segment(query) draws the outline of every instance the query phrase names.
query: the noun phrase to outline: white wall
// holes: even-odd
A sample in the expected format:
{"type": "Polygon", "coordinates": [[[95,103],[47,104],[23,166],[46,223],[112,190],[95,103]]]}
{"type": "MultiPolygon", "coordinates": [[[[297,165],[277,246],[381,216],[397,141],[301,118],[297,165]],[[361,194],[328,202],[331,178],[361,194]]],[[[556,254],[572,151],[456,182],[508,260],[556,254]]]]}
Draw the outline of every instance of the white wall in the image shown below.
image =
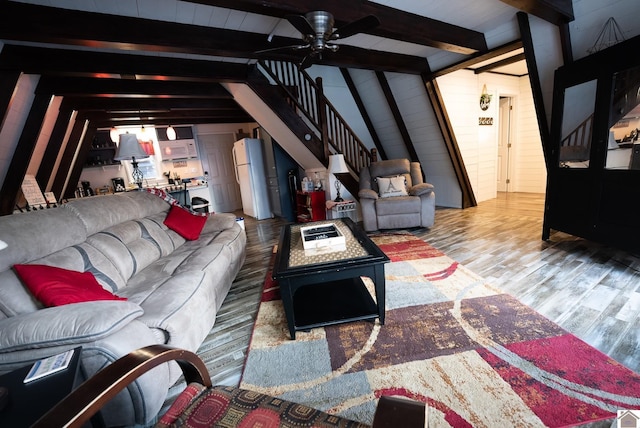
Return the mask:
{"type": "Polygon", "coordinates": [[[356,103],[340,71],[335,67],[330,67],[318,65],[314,65],[305,71],[314,79],[321,76],[323,88],[325,95],[338,111],[365,146],[369,149],[375,147],[373,140],[368,130],[356,103]],[[333,100],[337,100],[336,104],[333,104],[333,100]]]}
{"type": "Polygon", "coordinates": [[[588,55],[587,50],[595,44],[597,36],[603,28],[607,20],[611,17],[615,19],[626,40],[640,34],[640,26],[637,21],[640,15],[640,2],[636,0],[572,0],[575,18],[569,25],[571,36],[574,60],[588,55]]]}
{"type": "Polygon", "coordinates": [[[542,145],[531,88],[528,77],[519,78],[520,91],[518,98],[518,109],[517,126],[516,149],[514,162],[516,166],[515,174],[512,178],[515,191],[533,193],[544,193],[546,189],[546,177],[547,173],[542,145]]]}
{"type": "Polygon", "coordinates": [[[476,199],[479,202],[497,197],[497,156],[499,121],[499,96],[513,97],[514,101],[515,124],[513,130],[513,143],[510,168],[512,172],[510,191],[543,193],[545,191],[546,173],[542,149],[528,77],[517,77],[488,73],[477,75],[468,70],[460,70],[437,79],[449,115],[476,199]],[[484,84],[492,98],[489,108],[485,111],[480,109],[479,100],[484,84]],[[479,117],[493,117],[493,125],[479,126],[479,117]]]}
{"type": "Polygon", "coordinates": [[[419,76],[394,73],[385,73],[388,82],[399,109],[425,175],[426,181],[434,185],[437,205],[449,207],[462,207],[462,198],[460,188],[434,112],[429,102],[423,82],[419,76]]]}
{"type": "MultiPolygon", "coordinates": [[[[404,158],[408,158],[408,153],[402,142],[402,138],[399,131],[396,126],[391,112],[378,82],[375,72],[367,70],[350,70],[352,77],[378,136],[384,148],[388,159],[404,158]]],[[[334,104],[339,102],[331,100],[334,104]]]]}

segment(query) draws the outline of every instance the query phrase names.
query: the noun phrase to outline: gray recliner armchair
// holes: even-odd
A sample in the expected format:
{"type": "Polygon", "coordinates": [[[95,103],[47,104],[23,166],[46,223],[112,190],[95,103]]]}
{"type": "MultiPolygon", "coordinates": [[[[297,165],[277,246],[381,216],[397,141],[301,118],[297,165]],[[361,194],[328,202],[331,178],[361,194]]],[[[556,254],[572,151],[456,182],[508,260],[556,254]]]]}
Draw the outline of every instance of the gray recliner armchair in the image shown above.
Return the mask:
{"type": "Polygon", "coordinates": [[[395,159],[375,162],[360,171],[359,194],[365,232],[382,229],[392,229],[414,227],[430,227],[434,224],[435,214],[435,195],[433,185],[424,182],[419,162],[411,162],[407,159],[395,159]]]}

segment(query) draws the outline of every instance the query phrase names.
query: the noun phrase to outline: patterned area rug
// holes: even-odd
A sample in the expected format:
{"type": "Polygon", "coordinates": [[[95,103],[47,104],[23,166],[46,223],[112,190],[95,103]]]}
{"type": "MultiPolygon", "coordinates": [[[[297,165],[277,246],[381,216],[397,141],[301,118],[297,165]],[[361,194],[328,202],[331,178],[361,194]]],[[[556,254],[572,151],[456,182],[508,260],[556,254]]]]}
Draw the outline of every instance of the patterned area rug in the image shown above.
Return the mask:
{"type": "Polygon", "coordinates": [[[408,233],[374,235],[372,239],[392,260],[385,268],[387,294],[385,323],[358,322],[298,332],[295,341],[290,340],[277,285],[268,274],[240,387],[274,395],[369,424],[373,421],[377,396],[398,395],[420,400],[429,404],[429,427],[571,426],[615,418],[618,409],[640,409],[640,376],[585,343],[509,295],[494,287],[441,252],[408,233]]]}

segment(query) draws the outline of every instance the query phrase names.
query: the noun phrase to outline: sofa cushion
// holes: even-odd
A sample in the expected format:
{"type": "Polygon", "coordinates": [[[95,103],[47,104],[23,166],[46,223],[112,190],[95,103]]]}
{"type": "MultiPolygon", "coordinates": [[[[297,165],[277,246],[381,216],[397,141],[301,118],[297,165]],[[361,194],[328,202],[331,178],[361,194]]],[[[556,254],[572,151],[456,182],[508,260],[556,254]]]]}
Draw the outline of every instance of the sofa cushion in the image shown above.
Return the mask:
{"type": "Polygon", "coordinates": [[[58,306],[89,301],[104,300],[128,300],[125,298],[119,297],[102,288],[91,272],[79,272],[52,266],[32,264],[15,264],[14,268],[27,287],[39,301],[48,307],[58,306]]]}
{"type": "Polygon", "coordinates": [[[421,202],[419,197],[411,196],[396,196],[398,197],[381,198],[376,201],[376,210],[378,217],[382,216],[406,214],[407,213],[420,213],[421,207],[421,202]]]}
{"type": "Polygon", "coordinates": [[[207,220],[207,216],[194,214],[187,210],[176,205],[173,205],[170,209],[164,223],[167,227],[173,230],[187,240],[197,240],[207,220]]]}
{"type": "Polygon", "coordinates": [[[0,251],[0,272],[10,269],[15,264],[28,263],[65,248],[84,242],[87,237],[85,227],[79,218],[73,213],[64,209],[50,209],[26,213],[2,216],[0,224],[0,239],[8,244],[8,248],[0,251]]]}
{"type": "Polygon", "coordinates": [[[376,181],[378,185],[380,197],[405,196],[408,194],[407,191],[406,180],[405,176],[399,175],[398,176],[388,177],[377,177],[376,181]]]}

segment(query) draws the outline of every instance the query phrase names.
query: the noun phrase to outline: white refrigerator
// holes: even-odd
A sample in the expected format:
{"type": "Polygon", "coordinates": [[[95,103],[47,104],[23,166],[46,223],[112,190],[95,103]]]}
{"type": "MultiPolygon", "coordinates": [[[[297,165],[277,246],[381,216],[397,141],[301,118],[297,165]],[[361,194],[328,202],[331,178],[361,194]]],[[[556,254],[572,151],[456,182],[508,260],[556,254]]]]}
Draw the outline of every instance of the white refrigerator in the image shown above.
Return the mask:
{"type": "Polygon", "coordinates": [[[236,179],[239,184],[244,214],[260,220],[272,217],[267,190],[267,181],[264,164],[263,155],[263,145],[261,140],[257,139],[245,138],[234,143],[233,152],[236,179]]]}

